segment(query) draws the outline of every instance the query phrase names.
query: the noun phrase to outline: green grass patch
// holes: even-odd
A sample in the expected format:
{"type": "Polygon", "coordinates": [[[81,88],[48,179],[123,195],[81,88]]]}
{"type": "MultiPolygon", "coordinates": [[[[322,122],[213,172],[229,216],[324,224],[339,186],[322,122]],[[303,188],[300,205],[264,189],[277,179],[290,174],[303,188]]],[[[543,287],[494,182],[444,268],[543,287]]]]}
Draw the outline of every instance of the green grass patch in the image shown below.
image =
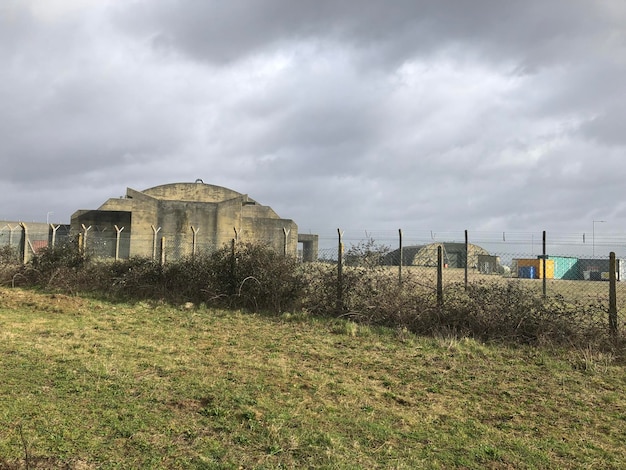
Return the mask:
{"type": "Polygon", "coordinates": [[[400,329],[387,329],[330,319],[323,320],[300,314],[274,317],[198,308],[178,309],[155,303],[116,304],[84,298],[0,288],[0,468],[477,468],[620,468],[626,460],[623,429],[626,425],[625,370],[610,354],[590,349],[558,350],[524,346],[506,347],[451,337],[422,338],[400,329]]]}

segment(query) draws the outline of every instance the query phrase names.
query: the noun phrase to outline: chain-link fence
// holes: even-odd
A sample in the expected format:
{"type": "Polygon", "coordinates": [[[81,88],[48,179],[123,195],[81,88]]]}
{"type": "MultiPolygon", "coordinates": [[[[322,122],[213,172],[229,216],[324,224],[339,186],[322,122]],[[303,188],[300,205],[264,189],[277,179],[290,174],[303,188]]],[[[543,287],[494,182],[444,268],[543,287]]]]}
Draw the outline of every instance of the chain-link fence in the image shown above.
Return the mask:
{"type": "Polygon", "coordinates": [[[453,284],[484,283],[516,283],[539,295],[562,298],[571,302],[603,304],[608,311],[611,273],[610,252],[615,254],[614,272],[617,308],[620,313],[626,315],[626,236],[597,236],[593,234],[556,234],[552,236],[547,232],[482,232],[473,234],[469,231],[451,232],[418,232],[388,231],[355,233],[339,230],[335,233],[320,237],[319,261],[337,265],[340,258],[344,266],[375,266],[384,267],[394,274],[389,278],[402,280],[403,276],[418,276],[421,284],[436,289],[439,275],[444,288],[453,284]],[[437,269],[439,252],[441,257],[441,271],[437,269]]]}
{"type": "MultiPolygon", "coordinates": [[[[594,233],[569,234],[542,232],[473,232],[468,231],[446,232],[422,231],[338,231],[319,235],[319,248],[316,255],[307,257],[321,263],[337,265],[340,259],[344,266],[378,267],[386,269],[401,281],[403,276],[418,276],[422,284],[436,288],[439,277],[443,286],[461,283],[497,283],[516,282],[545,296],[558,296],[573,301],[609,303],[609,282],[611,275],[609,253],[615,253],[616,298],[619,311],[626,313],[626,235],[601,235],[594,233]],[[437,270],[440,255],[443,270],[437,270]]],[[[92,227],[77,234],[71,234],[69,225],[5,223],[0,229],[0,247],[5,255],[12,254],[20,261],[24,262],[44,248],[64,242],[74,236],[77,240],[78,249],[93,257],[101,259],[128,259],[132,254],[132,245],[149,246],[148,257],[163,263],[209,253],[223,247],[207,242],[191,233],[165,239],[156,232],[151,236],[132,235],[121,226],[114,231],[92,227]]],[[[246,238],[245,242],[261,243],[280,248],[275,240],[246,238]]],[[[301,258],[305,246],[300,245],[298,252],[301,258]]]]}
{"type": "Polygon", "coordinates": [[[70,225],[39,223],[30,223],[10,222],[6,223],[0,222],[0,248],[5,258],[13,258],[18,262],[26,262],[44,249],[64,243],[70,238],[70,225]]]}

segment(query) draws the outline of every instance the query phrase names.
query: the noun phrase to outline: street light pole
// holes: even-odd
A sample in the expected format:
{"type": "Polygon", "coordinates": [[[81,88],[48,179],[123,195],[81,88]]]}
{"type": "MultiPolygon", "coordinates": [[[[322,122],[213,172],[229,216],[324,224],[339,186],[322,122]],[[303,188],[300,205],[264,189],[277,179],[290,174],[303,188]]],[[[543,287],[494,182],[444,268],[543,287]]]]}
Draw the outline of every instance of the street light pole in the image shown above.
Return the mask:
{"type": "Polygon", "coordinates": [[[605,221],[603,220],[593,220],[593,222],[592,227],[593,225],[592,234],[592,258],[595,259],[595,224],[598,223],[605,223],[605,221]]]}
{"type": "Polygon", "coordinates": [[[46,218],[46,224],[49,224],[49,219],[50,215],[54,214],[54,212],[53,211],[49,211],[48,213],[47,211],[46,218]]]}

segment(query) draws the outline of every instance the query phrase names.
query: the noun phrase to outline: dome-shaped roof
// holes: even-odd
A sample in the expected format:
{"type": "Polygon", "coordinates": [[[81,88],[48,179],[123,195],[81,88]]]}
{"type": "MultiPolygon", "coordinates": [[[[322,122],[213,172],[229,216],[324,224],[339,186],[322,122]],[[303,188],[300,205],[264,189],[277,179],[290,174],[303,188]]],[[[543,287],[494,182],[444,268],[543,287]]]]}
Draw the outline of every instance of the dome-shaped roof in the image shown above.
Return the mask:
{"type": "Polygon", "coordinates": [[[165,184],[146,189],[142,193],[148,196],[163,200],[169,200],[216,203],[236,198],[243,197],[252,202],[246,195],[224,187],[203,183],[201,179],[191,183],[182,182],[165,184]]]}
{"type": "MultiPolygon", "coordinates": [[[[437,242],[425,245],[419,245],[403,247],[402,252],[402,264],[408,266],[437,266],[438,251],[438,247],[442,247],[443,262],[451,267],[455,267],[460,268],[465,266],[465,260],[466,256],[464,243],[450,242],[437,242]]],[[[467,253],[467,258],[468,266],[473,267],[478,264],[478,255],[489,255],[488,251],[478,245],[468,244],[467,253]]],[[[399,249],[388,253],[385,257],[385,264],[392,265],[398,265],[400,260],[399,249]]]]}

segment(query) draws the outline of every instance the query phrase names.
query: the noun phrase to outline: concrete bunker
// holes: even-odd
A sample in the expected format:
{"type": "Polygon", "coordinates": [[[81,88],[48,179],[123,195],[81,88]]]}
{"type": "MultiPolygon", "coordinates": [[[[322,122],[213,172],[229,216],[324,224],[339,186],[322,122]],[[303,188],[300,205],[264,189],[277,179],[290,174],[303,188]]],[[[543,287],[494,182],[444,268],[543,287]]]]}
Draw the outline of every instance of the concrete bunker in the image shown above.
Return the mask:
{"type": "Polygon", "coordinates": [[[280,218],[271,207],[260,204],[249,196],[224,187],[203,183],[201,179],[191,183],[174,183],[157,186],[141,191],[128,188],[124,197],[109,199],[96,210],[78,210],[71,217],[71,233],[84,233],[89,242],[88,247],[95,247],[95,254],[105,257],[114,255],[114,249],[122,259],[135,256],[158,258],[164,255],[175,259],[220,248],[233,240],[266,243],[278,251],[293,256],[297,255],[299,242],[304,244],[307,260],[317,259],[317,235],[299,236],[297,224],[292,220],[280,218]],[[110,243],[116,236],[119,243],[110,243]],[[166,254],[160,251],[166,246],[166,254]]]}

